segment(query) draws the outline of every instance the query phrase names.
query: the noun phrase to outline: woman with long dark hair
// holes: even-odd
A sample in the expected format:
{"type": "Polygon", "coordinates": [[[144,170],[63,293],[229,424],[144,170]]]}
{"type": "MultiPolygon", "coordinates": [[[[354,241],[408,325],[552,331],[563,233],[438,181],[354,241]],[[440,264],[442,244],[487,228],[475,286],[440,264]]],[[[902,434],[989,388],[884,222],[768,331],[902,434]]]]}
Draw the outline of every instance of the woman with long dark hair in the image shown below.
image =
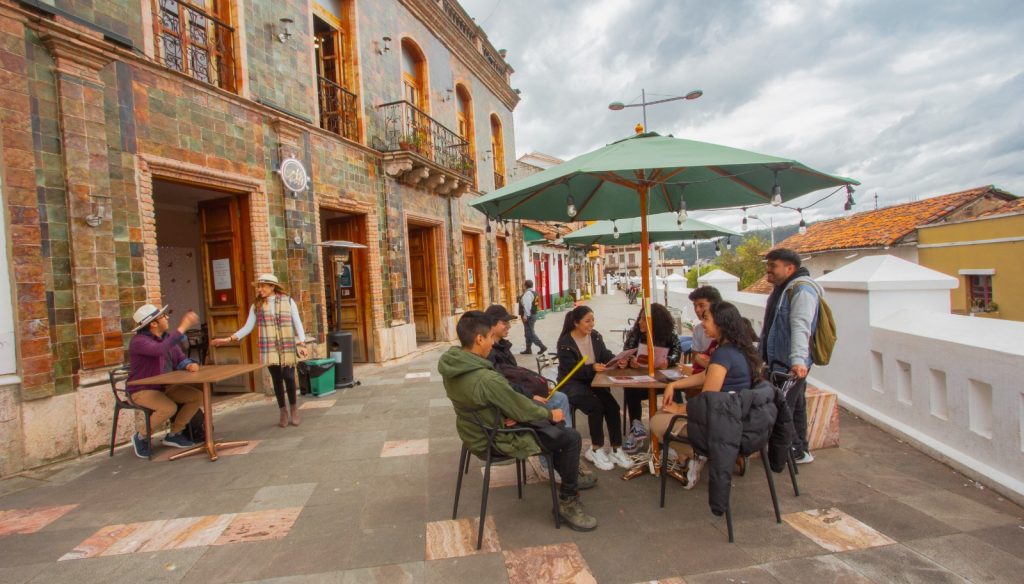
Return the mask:
{"type": "MultiPolygon", "coordinates": [[[[675,367],[678,363],[682,355],[682,349],[675,328],[675,324],[671,314],[665,306],[654,302],[651,306],[651,321],[654,332],[652,341],[655,347],[667,349],[666,359],[660,362],[656,360],[655,367],[660,369],[675,367]]],[[[628,332],[622,350],[635,349],[640,349],[646,352],[647,328],[644,311],[642,308],[632,329],[628,332]]],[[[625,403],[630,422],[642,419],[642,404],[647,398],[646,390],[627,389],[625,393],[625,403]]],[[[645,366],[646,362],[634,356],[629,361],[628,365],[635,368],[645,366]]],[[[624,367],[626,363],[622,362],[619,367],[624,367]]]]}
{"type": "Polygon", "coordinates": [[[562,381],[585,356],[586,361],[559,390],[567,395],[572,406],[587,414],[592,446],[583,456],[601,470],[611,470],[616,464],[625,469],[632,467],[632,460],[622,451],[621,418],[620,408],[608,388],[592,388],[591,384],[596,374],[605,370],[605,364],[615,356],[606,346],[600,334],[594,330],[594,314],[591,308],[581,304],[566,314],[562,330],[557,343],[559,367],[558,377],[562,381]],[[611,450],[605,450],[604,424],[608,427],[611,450]]]}
{"type": "MultiPolygon", "coordinates": [[[[686,413],[686,406],[674,403],[673,396],[676,390],[700,387],[704,391],[742,391],[753,387],[758,382],[762,364],[760,354],[755,346],[756,336],[749,322],[741,316],[735,305],[727,302],[712,303],[702,321],[707,335],[718,342],[718,347],[712,355],[709,365],[705,371],[668,384],[663,398],[662,410],[651,419],[651,429],[655,436],[663,436],[673,415],[686,413]]],[[[689,445],[673,442],[672,447],[680,456],[689,460],[685,481],[685,488],[692,489],[699,479],[699,474],[704,462],[703,457],[697,456],[689,445]]],[[[686,435],[686,421],[679,420],[673,429],[674,435],[686,435]]]]}

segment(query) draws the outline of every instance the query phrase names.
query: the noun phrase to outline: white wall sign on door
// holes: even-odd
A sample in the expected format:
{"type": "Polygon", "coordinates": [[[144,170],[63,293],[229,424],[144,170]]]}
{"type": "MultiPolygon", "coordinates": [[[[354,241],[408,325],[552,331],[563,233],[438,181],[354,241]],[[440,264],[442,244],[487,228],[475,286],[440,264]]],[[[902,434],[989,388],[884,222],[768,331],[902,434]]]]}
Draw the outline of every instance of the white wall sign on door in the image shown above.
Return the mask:
{"type": "Polygon", "coordinates": [[[230,268],[230,258],[212,260],[212,270],[215,290],[227,290],[232,288],[230,268]]]}

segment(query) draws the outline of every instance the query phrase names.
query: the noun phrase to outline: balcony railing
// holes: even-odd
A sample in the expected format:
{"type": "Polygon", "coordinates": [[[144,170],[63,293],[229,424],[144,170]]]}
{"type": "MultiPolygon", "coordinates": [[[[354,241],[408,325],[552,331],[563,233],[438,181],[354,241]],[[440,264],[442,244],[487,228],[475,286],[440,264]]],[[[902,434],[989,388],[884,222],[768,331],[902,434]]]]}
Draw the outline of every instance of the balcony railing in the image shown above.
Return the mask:
{"type": "Polygon", "coordinates": [[[318,75],[318,89],[321,127],[351,140],[358,141],[358,127],[356,114],[358,105],[356,94],[348,91],[339,85],[324,77],[318,75]]]}
{"type": "Polygon", "coordinates": [[[396,101],[379,106],[381,132],[374,140],[374,147],[383,152],[410,151],[444,168],[471,180],[474,175],[475,165],[469,151],[469,145],[466,140],[431,117],[408,101],[396,101]]]}
{"type": "Polygon", "coordinates": [[[494,172],[494,185],[495,189],[502,188],[505,184],[505,176],[497,172],[494,172]]]}
{"type": "Polygon", "coordinates": [[[164,65],[200,81],[231,91],[236,90],[234,60],[232,55],[234,28],[227,23],[186,2],[179,0],[158,0],[156,8],[157,12],[154,24],[158,47],[157,58],[164,65]]]}

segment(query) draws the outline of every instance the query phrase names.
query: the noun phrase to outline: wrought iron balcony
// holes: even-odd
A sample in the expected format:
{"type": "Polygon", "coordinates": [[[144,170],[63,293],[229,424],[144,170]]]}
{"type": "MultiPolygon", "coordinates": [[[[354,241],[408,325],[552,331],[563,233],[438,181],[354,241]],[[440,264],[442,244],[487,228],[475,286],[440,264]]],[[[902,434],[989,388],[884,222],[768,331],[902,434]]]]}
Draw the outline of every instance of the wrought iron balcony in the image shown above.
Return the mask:
{"type": "Polygon", "coordinates": [[[157,0],[154,27],[157,40],[157,59],[164,65],[198,80],[232,92],[236,91],[235,66],[233,55],[233,42],[234,28],[227,23],[183,0],[157,0]]]}
{"type": "Polygon", "coordinates": [[[400,165],[392,165],[390,173],[394,176],[402,175],[407,178],[413,177],[414,184],[423,178],[428,178],[427,185],[443,193],[449,191],[452,184],[466,187],[473,184],[475,173],[475,163],[470,154],[468,141],[407,101],[397,101],[378,106],[379,116],[378,133],[373,139],[373,147],[385,153],[394,153],[389,159],[399,161],[400,165]],[[432,178],[432,168],[451,175],[450,180],[432,178]]]}
{"type": "Polygon", "coordinates": [[[356,116],[358,105],[357,95],[348,91],[339,85],[324,77],[318,75],[318,88],[320,115],[320,124],[322,128],[354,141],[358,141],[358,125],[356,116]]]}

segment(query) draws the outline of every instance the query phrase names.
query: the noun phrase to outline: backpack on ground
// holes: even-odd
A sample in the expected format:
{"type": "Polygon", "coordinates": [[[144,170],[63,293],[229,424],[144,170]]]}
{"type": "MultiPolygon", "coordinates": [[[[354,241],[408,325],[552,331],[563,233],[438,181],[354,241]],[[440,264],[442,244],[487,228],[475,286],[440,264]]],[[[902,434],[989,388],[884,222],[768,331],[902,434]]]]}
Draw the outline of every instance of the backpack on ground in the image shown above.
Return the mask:
{"type": "Polygon", "coordinates": [[[497,364],[495,368],[509,383],[518,392],[529,398],[537,396],[548,398],[549,390],[548,382],[545,378],[531,370],[523,367],[504,364],[497,364]]]}
{"type": "Polygon", "coordinates": [[[818,299],[817,320],[815,328],[811,336],[810,353],[813,364],[822,366],[829,364],[837,338],[837,327],[830,307],[824,298],[823,292],[816,285],[798,281],[788,292],[790,303],[796,287],[803,286],[809,286],[815,289],[818,299]]]}

